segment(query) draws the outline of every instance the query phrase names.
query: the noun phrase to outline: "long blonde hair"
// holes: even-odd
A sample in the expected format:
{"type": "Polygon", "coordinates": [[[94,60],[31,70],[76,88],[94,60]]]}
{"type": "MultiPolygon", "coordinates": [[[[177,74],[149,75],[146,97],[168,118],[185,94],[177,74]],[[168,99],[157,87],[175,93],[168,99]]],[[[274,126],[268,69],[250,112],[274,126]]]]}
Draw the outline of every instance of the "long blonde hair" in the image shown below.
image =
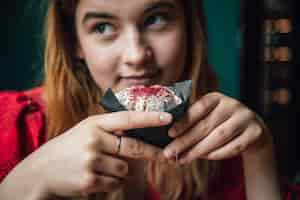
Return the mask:
{"type": "MultiPolygon", "coordinates": [[[[49,6],[46,20],[45,71],[44,94],[45,95],[47,128],[47,139],[49,140],[62,133],[73,126],[80,121],[93,114],[99,114],[105,111],[97,104],[102,92],[99,89],[86,68],[78,66],[78,61],[75,54],[77,41],[74,20],[78,0],[51,0],[49,6]]],[[[162,195],[162,199],[174,200],[181,199],[192,199],[200,196],[204,197],[208,186],[211,175],[214,174],[216,164],[213,162],[200,160],[186,166],[177,167],[155,162],[149,162],[147,168],[148,182],[162,195]],[[166,179],[165,177],[172,177],[172,181],[166,179]]],[[[186,0],[182,3],[185,9],[187,26],[186,29],[188,37],[188,55],[186,59],[186,66],[185,71],[181,78],[182,80],[189,79],[193,80],[193,90],[190,102],[193,103],[201,96],[217,88],[216,77],[207,62],[207,52],[205,26],[205,20],[201,0],[186,0]]],[[[112,194],[106,199],[122,199],[122,191],[112,194]]]]}

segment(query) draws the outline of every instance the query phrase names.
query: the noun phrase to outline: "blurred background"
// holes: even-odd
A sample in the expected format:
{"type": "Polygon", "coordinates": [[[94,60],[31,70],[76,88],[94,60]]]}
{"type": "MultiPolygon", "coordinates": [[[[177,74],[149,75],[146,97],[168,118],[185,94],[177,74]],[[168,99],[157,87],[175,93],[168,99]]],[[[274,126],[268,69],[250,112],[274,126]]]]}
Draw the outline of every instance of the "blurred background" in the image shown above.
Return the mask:
{"type": "MultiPolygon", "coordinates": [[[[300,146],[300,140],[297,125],[297,115],[299,111],[299,80],[297,76],[300,56],[298,44],[300,36],[299,29],[300,17],[296,0],[222,0],[204,0],[207,19],[208,23],[209,55],[210,64],[215,68],[220,81],[221,91],[230,96],[237,98],[261,115],[267,123],[274,135],[281,174],[291,180],[295,180],[297,172],[300,168],[300,146]]],[[[43,51],[43,18],[46,5],[40,1],[26,0],[11,0],[5,2],[1,9],[1,30],[0,34],[1,46],[1,57],[0,90],[21,90],[31,88],[39,84],[42,79],[43,51]]]]}

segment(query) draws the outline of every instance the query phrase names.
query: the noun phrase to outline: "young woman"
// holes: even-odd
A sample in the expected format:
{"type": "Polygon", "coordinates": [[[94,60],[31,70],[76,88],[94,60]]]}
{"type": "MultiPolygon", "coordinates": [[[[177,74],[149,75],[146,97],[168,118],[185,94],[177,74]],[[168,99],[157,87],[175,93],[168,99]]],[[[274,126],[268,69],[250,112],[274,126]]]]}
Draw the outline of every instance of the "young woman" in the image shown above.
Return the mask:
{"type": "Polygon", "coordinates": [[[0,200],[85,199],[181,199],[196,199],[279,200],[283,198],[277,174],[271,135],[261,119],[254,113],[238,101],[217,92],[215,77],[207,63],[204,19],[201,0],[132,0],[128,1],[116,0],[51,0],[49,6],[46,27],[45,81],[42,87],[23,92],[3,92],[0,97],[0,176],[2,181],[0,187],[0,200]],[[168,134],[174,138],[173,142],[163,149],[124,136],[123,132],[132,128],[155,127],[171,123],[172,115],[162,112],[125,112],[107,113],[99,104],[99,100],[105,89],[112,88],[114,92],[133,85],[151,85],[155,84],[168,85],[186,79],[193,80],[193,89],[189,108],[185,116],[172,127],[168,134]]]}

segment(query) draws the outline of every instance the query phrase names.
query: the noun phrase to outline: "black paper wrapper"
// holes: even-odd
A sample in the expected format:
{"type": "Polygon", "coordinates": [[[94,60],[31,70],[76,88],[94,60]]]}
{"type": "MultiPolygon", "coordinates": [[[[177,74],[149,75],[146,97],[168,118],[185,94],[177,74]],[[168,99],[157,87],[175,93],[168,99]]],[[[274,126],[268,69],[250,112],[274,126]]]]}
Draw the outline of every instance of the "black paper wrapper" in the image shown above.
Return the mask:
{"type": "MultiPolygon", "coordinates": [[[[128,130],[125,132],[126,136],[141,140],[146,143],[148,143],[162,148],[169,144],[173,139],[168,136],[168,131],[174,122],[178,121],[183,116],[187,109],[192,89],[192,83],[191,79],[186,81],[180,82],[168,87],[169,88],[174,91],[177,96],[182,99],[182,103],[171,109],[164,111],[172,114],[173,118],[173,122],[168,125],[160,127],[154,127],[135,129],[128,130]]],[[[112,112],[125,111],[127,110],[119,101],[112,90],[108,89],[105,93],[100,100],[100,104],[108,111],[112,112]]]]}

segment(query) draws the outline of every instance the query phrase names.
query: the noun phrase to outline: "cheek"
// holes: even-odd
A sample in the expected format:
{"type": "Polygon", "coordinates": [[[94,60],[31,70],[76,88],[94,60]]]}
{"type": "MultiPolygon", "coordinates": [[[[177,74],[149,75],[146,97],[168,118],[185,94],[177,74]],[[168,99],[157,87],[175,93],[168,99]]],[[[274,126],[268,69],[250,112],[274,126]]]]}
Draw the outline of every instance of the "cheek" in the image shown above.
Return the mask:
{"type": "Polygon", "coordinates": [[[168,35],[162,36],[158,39],[156,40],[155,45],[156,58],[159,66],[161,66],[163,71],[164,81],[169,83],[173,81],[177,81],[180,77],[184,68],[186,56],[186,38],[185,34],[181,31],[176,31],[178,32],[171,33],[168,35]]]}
{"type": "Polygon", "coordinates": [[[79,24],[78,24],[77,28],[78,38],[80,45],[77,53],[80,58],[84,59],[86,63],[92,77],[99,88],[103,91],[108,88],[113,86],[114,82],[118,76],[117,71],[117,55],[115,47],[105,46],[98,41],[96,37],[87,33],[83,30],[79,24]]]}
{"type": "Polygon", "coordinates": [[[97,47],[92,47],[92,45],[88,45],[88,46],[89,47],[84,50],[85,56],[85,60],[86,62],[92,77],[97,84],[101,89],[101,90],[105,90],[113,85],[114,82],[118,76],[117,72],[116,55],[110,52],[116,52],[113,50],[105,49],[97,47]]]}

